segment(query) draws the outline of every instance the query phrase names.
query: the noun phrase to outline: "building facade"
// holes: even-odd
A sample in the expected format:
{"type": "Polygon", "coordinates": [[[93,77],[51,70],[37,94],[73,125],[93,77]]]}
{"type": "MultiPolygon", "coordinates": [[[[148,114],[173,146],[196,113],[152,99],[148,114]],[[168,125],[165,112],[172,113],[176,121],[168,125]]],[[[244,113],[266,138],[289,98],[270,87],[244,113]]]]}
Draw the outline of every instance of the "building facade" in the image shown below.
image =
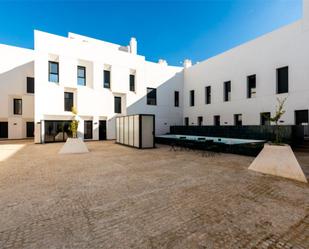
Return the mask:
{"type": "Polygon", "coordinates": [[[4,45],[0,45],[0,123],[0,138],[16,139],[34,136],[37,143],[64,141],[70,132],[69,123],[73,116],[71,110],[73,106],[77,108],[79,121],[78,136],[85,139],[100,140],[115,138],[115,118],[120,115],[135,114],[154,114],[156,118],[155,129],[156,134],[163,134],[169,131],[170,125],[269,125],[268,117],[274,114],[278,98],[282,99],[286,98],[285,113],[282,119],[283,124],[308,124],[309,91],[309,2],[304,0],[303,18],[298,21],[221,54],[194,65],[188,60],[184,61],[183,67],[169,66],[163,59],[156,63],[147,61],[145,57],[137,54],[137,41],[132,37],[128,46],[122,46],[71,33],[66,37],[59,36],[39,31],[34,31],[34,49],[31,50],[4,45]]]}

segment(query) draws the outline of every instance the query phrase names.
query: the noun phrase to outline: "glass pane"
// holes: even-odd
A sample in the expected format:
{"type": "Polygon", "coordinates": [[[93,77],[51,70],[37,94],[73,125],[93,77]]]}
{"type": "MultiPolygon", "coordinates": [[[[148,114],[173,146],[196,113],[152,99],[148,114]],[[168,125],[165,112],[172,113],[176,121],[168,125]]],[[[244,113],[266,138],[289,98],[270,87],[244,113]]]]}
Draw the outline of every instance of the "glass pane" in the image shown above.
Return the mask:
{"type": "Polygon", "coordinates": [[[59,81],[59,79],[58,74],[50,74],[49,77],[49,81],[52,82],[58,83],[59,81]]]}
{"type": "Polygon", "coordinates": [[[50,62],[49,65],[50,73],[58,74],[58,63],[52,62],[50,62]]]}
{"type": "Polygon", "coordinates": [[[80,85],[84,86],[85,84],[85,78],[78,78],[78,85],[80,85]]]}
{"type": "Polygon", "coordinates": [[[78,67],[78,77],[85,78],[85,68],[83,67],[78,67]]]}

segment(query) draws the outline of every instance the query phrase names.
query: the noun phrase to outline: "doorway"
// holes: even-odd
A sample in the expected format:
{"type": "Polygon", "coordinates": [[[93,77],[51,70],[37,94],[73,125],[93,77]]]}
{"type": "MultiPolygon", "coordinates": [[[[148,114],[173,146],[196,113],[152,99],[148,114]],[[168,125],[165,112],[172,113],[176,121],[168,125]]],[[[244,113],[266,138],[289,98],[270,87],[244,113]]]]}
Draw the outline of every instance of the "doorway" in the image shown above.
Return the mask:
{"type": "Polygon", "coordinates": [[[106,120],[100,120],[99,123],[99,140],[105,140],[107,139],[106,132],[106,120]]]}
{"type": "Polygon", "coordinates": [[[28,138],[33,137],[34,137],[34,122],[26,122],[26,135],[28,138]]]}

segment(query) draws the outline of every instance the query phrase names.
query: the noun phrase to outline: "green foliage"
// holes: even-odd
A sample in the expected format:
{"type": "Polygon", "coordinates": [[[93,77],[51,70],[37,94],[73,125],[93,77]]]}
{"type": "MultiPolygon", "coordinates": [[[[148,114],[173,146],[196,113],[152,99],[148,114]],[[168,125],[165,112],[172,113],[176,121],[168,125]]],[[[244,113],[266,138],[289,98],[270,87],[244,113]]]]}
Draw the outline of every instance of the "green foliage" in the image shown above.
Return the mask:
{"type": "Polygon", "coordinates": [[[77,112],[78,114],[76,107],[73,106],[71,111],[73,114],[73,119],[70,126],[70,131],[72,132],[72,136],[73,138],[77,138],[77,133],[79,121],[77,119],[76,121],[77,112]]]}
{"type": "Polygon", "coordinates": [[[270,121],[275,123],[276,129],[276,135],[275,144],[281,144],[281,139],[282,141],[280,129],[279,122],[281,118],[284,114],[285,112],[284,107],[285,101],[286,103],[287,98],[282,98],[284,99],[277,98],[277,101],[278,103],[276,107],[276,111],[274,116],[272,117],[270,117],[270,121]]]}

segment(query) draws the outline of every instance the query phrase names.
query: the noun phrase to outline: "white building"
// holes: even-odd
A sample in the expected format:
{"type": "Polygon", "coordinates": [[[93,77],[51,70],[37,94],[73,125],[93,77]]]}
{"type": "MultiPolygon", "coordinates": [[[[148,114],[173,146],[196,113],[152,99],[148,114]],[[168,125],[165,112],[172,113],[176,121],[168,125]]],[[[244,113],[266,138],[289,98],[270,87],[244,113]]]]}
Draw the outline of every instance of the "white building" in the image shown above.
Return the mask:
{"type": "Polygon", "coordinates": [[[128,46],[122,46],[71,33],[66,38],[39,31],[34,32],[35,41],[34,50],[23,49],[0,44],[0,138],[24,138],[31,135],[33,126],[35,126],[35,139],[36,143],[66,140],[66,133],[61,131],[69,129],[67,121],[72,119],[71,107],[76,106],[80,119],[79,136],[88,139],[115,139],[115,116],[120,115],[144,113],[156,115],[156,135],[168,132],[170,126],[186,124],[195,125],[256,125],[268,123],[264,117],[274,113],[277,97],[287,97],[286,112],[283,118],[284,124],[293,124],[308,123],[309,91],[309,2],[304,0],[304,14],[303,19],[216,56],[194,65],[187,59],[184,63],[184,68],[169,66],[163,59],[156,63],[146,61],[145,57],[137,54],[137,42],[133,37],[128,46]]]}

